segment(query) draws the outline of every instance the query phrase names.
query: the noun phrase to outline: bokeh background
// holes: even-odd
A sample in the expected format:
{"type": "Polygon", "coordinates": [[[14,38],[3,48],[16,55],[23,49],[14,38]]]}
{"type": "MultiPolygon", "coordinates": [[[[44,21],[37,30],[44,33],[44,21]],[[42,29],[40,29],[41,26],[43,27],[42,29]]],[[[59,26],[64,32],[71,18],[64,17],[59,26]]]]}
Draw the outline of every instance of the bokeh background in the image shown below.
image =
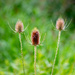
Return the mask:
{"type": "Polygon", "coordinates": [[[61,38],[58,55],[57,56],[57,60],[55,66],[53,75],[75,75],[75,0],[0,0],[0,75],[23,75],[22,67],[21,54],[20,46],[19,37],[18,33],[15,33],[9,28],[8,23],[9,21],[9,23],[14,30],[15,30],[15,25],[18,20],[18,19],[22,21],[25,28],[28,24],[29,26],[25,32],[20,35],[23,37],[22,38],[23,50],[24,57],[25,71],[26,75],[34,75],[34,46],[30,45],[26,40],[26,38],[29,40],[31,41],[31,33],[33,28],[36,27],[39,29],[41,38],[40,43],[44,37],[45,33],[46,33],[45,41],[44,41],[42,46],[38,46],[37,49],[37,75],[50,75],[52,70],[52,67],[55,55],[57,43],[58,35],[58,29],[57,31],[55,27],[56,23],[56,20],[60,17],[61,17],[66,21],[64,22],[68,25],[70,21],[71,21],[70,25],[66,28],[65,29],[61,34],[61,38]],[[25,33],[26,37],[25,39],[24,33],[25,33]],[[54,23],[54,27],[53,25],[54,23]]]}

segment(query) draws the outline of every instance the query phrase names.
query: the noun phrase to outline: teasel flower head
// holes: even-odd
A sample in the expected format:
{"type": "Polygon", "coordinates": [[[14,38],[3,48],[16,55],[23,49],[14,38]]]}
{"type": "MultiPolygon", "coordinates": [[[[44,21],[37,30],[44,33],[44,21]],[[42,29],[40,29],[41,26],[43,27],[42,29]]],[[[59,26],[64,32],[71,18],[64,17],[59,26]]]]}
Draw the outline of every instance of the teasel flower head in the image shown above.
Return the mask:
{"type": "Polygon", "coordinates": [[[33,46],[39,45],[40,41],[40,39],[39,32],[37,28],[34,28],[31,34],[31,37],[32,45],[35,45],[33,46]]]}
{"type": "Polygon", "coordinates": [[[16,32],[20,33],[23,32],[24,26],[23,28],[23,23],[20,21],[19,20],[16,24],[15,28],[16,32]]]}
{"type": "Polygon", "coordinates": [[[59,18],[56,23],[56,26],[57,30],[61,30],[60,31],[64,29],[64,20],[61,18],[59,18]]]}

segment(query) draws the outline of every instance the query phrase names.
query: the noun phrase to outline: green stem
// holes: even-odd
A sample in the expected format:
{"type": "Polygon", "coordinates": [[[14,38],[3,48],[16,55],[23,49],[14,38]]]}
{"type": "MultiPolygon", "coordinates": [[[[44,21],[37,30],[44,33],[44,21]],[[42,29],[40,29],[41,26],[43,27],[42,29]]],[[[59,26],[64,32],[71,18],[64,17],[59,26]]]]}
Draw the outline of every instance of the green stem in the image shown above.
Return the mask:
{"type": "Polygon", "coordinates": [[[51,75],[53,74],[54,67],[56,60],[57,55],[59,46],[60,39],[61,31],[59,31],[58,38],[57,46],[56,51],[55,57],[52,69],[52,71],[51,75]]]}
{"type": "Polygon", "coordinates": [[[19,38],[21,46],[21,53],[22,61],[23,69],[24,75],[25,75],[24,63],[23,57],[22,46],[21,35],[19,32],[19,38]]]}
{"type": "Polygon", "coordinates": [[[35,75],[36,75],[36,46],[34,46],[34,69],[35,75]]]}

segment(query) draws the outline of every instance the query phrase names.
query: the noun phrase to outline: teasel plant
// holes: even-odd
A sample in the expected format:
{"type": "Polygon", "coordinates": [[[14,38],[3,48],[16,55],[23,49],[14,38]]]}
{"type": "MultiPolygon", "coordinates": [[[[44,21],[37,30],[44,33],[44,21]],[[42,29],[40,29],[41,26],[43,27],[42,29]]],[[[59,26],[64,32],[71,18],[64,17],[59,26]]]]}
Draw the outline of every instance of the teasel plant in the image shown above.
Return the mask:
{"type": "Polygon", "coordinates": [[[15,33],[19,33],[19,38],[21,49],[21,56],[23,68],[23,71],[24,75],[25,75],[25,71],[24,64],[24,60],[22,48],[22,44],[21,37],[21,33],[22,33],[26,30],[29,25],[28,24],[24,30],[24,26],[22,22],[23,21],[18,20],[15,26],[15,30],[13,29],[12,28],[9,23],[8,21],[8,24],[11,30],[15,33]]]}
{"type": "Polygon", "coordinates": [[[35,27],[31,34],[31,37],[32,45],[34,45],[34,69],[35,75],[36,75],[36,49],[37,45],[41,44],[40,43],[40,37],[39,30],[36,28],[35,27]]]}
{"type": "Polygon", "coordinates": [[[56,22],[56,29],[60,32],[58,34],[58,38],[56,50],[55,56],[53,64],[52,71],[51,75],[53,75],[54,66],[55,64],[58,52],[60,40],[61,33],[62,29],[64,32],[66,27],[67,28],[70,24],[72,20],[72,18],[67,26],[67,24],[66,24],[63,18],[58,18],[58,20],[56,22]]]}
{"type": "MultiPolygon", "coordinates": [[[[34,46],[34,74],[37,75],[36,68],[36,58],[37,50],[37,46],[40,46],[38,45],[42,46],[46,36],[46,32],[45,34],[42,41],[41,40],[41,44],[40,41],[41,37],[38,29],[36,27],[32,30],[31,37],[31,41],[30,41],[26,39],[28,43],[34,46]]],[[[26,35],[25,38],[27,38],[26,35]]]]}

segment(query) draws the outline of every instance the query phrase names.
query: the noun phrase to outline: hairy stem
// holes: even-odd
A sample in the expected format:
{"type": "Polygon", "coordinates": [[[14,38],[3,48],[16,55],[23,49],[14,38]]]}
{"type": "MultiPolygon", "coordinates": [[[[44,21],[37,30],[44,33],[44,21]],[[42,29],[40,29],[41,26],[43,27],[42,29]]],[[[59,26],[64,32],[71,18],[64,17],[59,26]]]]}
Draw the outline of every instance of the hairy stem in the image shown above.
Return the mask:
{"type": "Polygon", "coordinates": [[[61,31],[59,31],[58,38],[57,46],[56,51],[55,57],[52,69],[52,71],[51,75],[53,74],[54,67],[56,60],[57,55],[59,46],[60,39],[61,31]]]}
{"type": "Polygon", "coordinates": [[[34,46],[34,69],[35,75],[36,75],[36,46],[34,46]]]}
{"type": "Polygon", "coordinates": [[[22,46],[21,35],[19,32],[19,38],[21,46],[21,53],[22,61],[23,69],[24,75],[25,75],[24,63],[23,57],[22,46]]]}

